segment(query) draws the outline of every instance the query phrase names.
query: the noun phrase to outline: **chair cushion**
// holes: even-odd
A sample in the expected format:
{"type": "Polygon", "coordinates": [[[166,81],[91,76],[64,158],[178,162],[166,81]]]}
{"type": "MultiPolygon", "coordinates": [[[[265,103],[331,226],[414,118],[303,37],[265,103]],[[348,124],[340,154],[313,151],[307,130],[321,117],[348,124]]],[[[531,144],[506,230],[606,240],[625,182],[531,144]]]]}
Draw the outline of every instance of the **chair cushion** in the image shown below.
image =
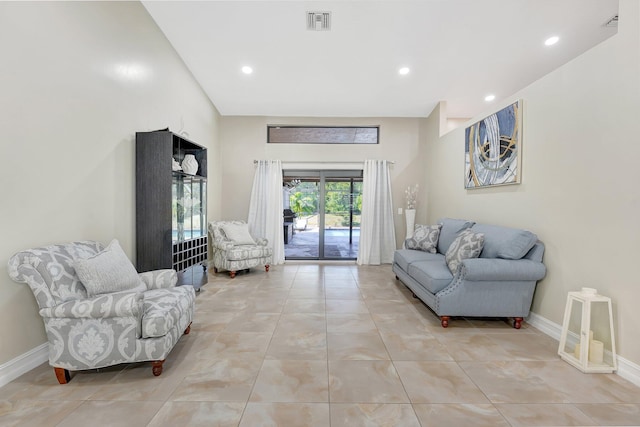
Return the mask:
{"type": "Polygon", "coordinates": [[[248,228],[248,224],[244,223],[242,224],[226,223],[221,226],[228,240],[232,241],[236,245],[255,245],[256,243],[252,236],[250,234],[248,228]]]}
{"type": "Polygon", "coordinates": [[[173,288],[150,290],[143,293],[144,298],[142,322],[142,338],[160,337],[165,335],[178,324],[180,319],[189,309],[194,303],[193,292],[189,291],[188,286],[178,286],[173,288]]]}
{"type": "Polygon", "coordinates": [[[446,263],[452,274],[455,274],[463,259],[476,258],[479,256],[483,248],[484,236],[482,233],[475,233],[469,229],[465,229],[459,233],[457,238],[452,243],[445,256],[446,263]]]}
{"type": "Polygon", "coordinates": [[[407,249],[415,249],[433,253],[437,253],[437,245],[440,232],[442,226],[441,224],[434,225],[415,225],[413,236],[405,240],[405,245],[407,249]]]}
{"type": "Polygon", "coordinates": [[[226,251],[226,256],[227,260],[232,261],[236,261],[256,258],[260,258],[267,257],[272,255],[272,249],[266,246],[250,245],[239,245],[232,248],[226,251]]]}
{"type": "Polygon", "coordinates": [[[474,225],[474,222],[465,220],[448,218],[442,218],[437,222],[442,225],[440,232],[437,248],[439,253],[445,254],[449,248],[451,244],[456,238],[459,232],[474,225]]]}
{"type": "Polygon", "coordinates": [[[523,258],[536,243],[538,239],[536,235],[529,231],[494,225],[476,224],[472,228],[473,231],[484,234],[484,246],[480,258],[487,258],[519,259],[523,258]]]}
{"type": "Polygon", "coordinates": [[[429,260],[419,261],[410,264],[408,268],[408,274],[422,285],[427,290],[431,293],[435,294],[450,284],[453,277],[442,255],[440,257],[429,260]]]}
{"type": "Polygon", "coordinates": [[[138,275],[137,271],[120,246],[118,240],[114,239],[110,243],[104,250],[91,257],[76,259],[73,264],[75,270],[80,280],[86,289],[88,296],[92,296],[123,291],[145,291],[146,287],[138,275]]]}

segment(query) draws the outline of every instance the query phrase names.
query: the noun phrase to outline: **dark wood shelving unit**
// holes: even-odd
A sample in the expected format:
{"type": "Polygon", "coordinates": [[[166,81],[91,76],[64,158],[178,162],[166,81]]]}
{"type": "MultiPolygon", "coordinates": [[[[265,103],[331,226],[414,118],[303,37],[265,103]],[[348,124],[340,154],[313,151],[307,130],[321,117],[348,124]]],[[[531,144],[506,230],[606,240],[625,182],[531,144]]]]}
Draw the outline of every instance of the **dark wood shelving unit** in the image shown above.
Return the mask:
{"type": "Polygon", "coordinates": [[[168,130],[136,133],[136,241],[137,269],[141,272],[159,269],[173,268],[178,272],[179,284],[190,284],[198,288],[206,282],[206,267],[208,240],[206,215],[207,201],[207,152],[206,148],[168,130]],[[187,154],[193,155],[198,163],[198,171],[193,175],[171,169],[174,158],[180,165],[187,154]]]}

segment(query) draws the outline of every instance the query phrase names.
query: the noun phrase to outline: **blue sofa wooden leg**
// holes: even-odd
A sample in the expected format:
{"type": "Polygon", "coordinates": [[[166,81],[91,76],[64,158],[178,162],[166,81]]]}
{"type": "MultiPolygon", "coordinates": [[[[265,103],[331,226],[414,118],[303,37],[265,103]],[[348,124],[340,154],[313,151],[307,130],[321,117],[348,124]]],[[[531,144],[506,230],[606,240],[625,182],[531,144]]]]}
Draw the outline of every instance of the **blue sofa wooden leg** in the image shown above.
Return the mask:
{"type": "Polygon", "coordinates": [[[521,324],[523,320],[523,318],[521,317],[515,317],[514,320],[514,327],[515,329],[519,329],[521,328],[521,324]]]}
{"type": "Polygon", "coordinates": [[[440,316],[441,320],[441,325],[443,328],[447,328],[449,325],[450,316],[440,316]]]}

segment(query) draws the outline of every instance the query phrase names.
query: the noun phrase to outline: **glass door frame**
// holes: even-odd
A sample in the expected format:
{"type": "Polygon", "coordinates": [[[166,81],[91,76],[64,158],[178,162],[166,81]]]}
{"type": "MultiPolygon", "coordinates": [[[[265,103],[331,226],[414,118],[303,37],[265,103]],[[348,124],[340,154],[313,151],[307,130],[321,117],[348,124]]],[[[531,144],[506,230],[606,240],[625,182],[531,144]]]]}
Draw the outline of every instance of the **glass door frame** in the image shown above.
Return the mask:
{"type": "Polygon", "coordinates": [[[326,205],[326,194],[327,196],[326,185],[329,182],[344,182],[349,184],[349,245],[353,245],[353,240],[354,198],[354,187],[355,182],[362,182],[362,170],[326,170],[322,177],[322,188],[323,192],[321,201],[322,209],[322,228],[320,237],[322,244],[321,260],[355,260],[357,256],[349,257],[330,257],[325,254],[324,246],[326,239],[325,230],[326,232],[326,216],[327,212],[326,205]]]}
{"type": "Polygon", "coordinates": [[[317,179],[318,185],[318,257],[284,257],[288,260],[348,260],[350,261],[356,258],[338,258],[334,257],[330,258],[325,256],[326,204],[326,186],[327,178],[337,178],[334,181],[341,179],[346,182],[350,182],[350,218],[349,243],[352,244],[353,238],[353,202],[354,180],[362,181],[363,170],[359,169],[339,170],[328,169],[326,170],[310,169],[308,170],[288,169],[283,171],[283,184],[290,179],[313,180],[317,179]]]}

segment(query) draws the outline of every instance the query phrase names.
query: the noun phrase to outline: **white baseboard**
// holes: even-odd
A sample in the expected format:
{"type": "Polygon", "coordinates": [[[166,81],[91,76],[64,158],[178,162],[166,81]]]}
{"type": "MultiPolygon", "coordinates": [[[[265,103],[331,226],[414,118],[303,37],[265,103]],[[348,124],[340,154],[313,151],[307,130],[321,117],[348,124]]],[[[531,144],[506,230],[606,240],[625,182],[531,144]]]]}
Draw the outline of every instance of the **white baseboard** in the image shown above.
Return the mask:
{"type": "Polygon", "coordinates": [[[47,361],[49,356],[48,349],[48,343],[46,342],[39,346],[15,358],[4,364],[0,365],[0,388],[27,372],[47,361]]]}
{"type": "MultiPolygon", "coordinates": [[[[531,312],[529,316],[526,320],[529,324],[542,332],[558,341],[560,340],[562,325],[557,324],[541,316],[531,312]]],[[[618,355],[617,354],[618,371],[617,369],[616,374],[640,387],[640,366],[618,355]]]]}
{"type": "Polygon", "coordinates": [[[639,386],[640,386],[640,365],[634,363],[619,356],[618,357],[618,370],[615,372],[623,378],[639,386]]]}
{"type": "Polygon", "coordinates": [[[542,332],[558,341],[559,341],[561,336],[562,326],[551,321],[530,311],[530,315],[526,318],[526,322],[533,326],[542,332]]]}

